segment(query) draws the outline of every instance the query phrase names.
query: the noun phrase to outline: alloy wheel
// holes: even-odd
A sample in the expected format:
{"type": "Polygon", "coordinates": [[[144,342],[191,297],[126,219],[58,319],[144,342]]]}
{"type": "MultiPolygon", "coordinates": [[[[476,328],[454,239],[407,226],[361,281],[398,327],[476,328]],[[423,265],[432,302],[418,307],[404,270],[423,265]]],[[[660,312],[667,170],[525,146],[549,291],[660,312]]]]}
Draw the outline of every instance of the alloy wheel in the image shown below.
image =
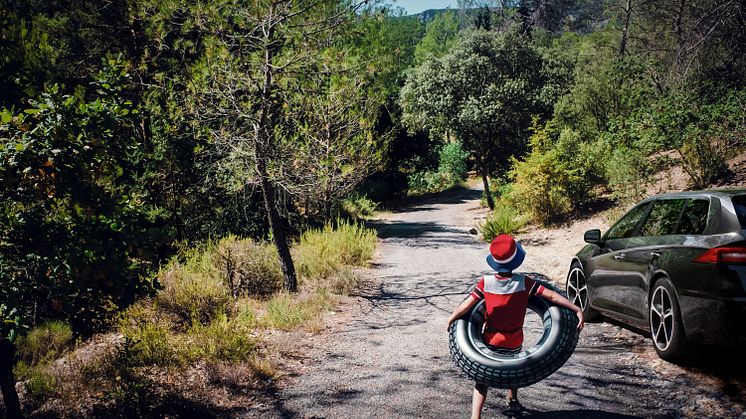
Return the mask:
{"type": "Polygon", "coordinates": [[[655,290],[651,299],[650,308],[650,315],[651,333],[653,341],[657,348],[661,351],[667,350],[671,343],[674,330],[674,312],[671,297],[667,289],[663,286],[658,286],[655,290]]]}
{"type": "Polygon", "coordinates": [[[580,267],[575,267],[569,272],[567,279],[567,291],[568,297],[572,303],[584,310],[586,309],[588,297],[587,292],[587,286],[584,273],[580,267]]]}

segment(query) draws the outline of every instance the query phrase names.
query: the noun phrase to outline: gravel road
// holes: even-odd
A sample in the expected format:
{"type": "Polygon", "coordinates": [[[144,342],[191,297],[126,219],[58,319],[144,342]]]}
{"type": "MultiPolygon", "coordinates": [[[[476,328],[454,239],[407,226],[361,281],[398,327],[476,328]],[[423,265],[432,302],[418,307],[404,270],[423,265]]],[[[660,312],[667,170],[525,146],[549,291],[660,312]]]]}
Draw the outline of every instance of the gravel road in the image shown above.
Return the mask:
{"type": "MultiPolygon", "coordinates": [[[[322,418],[405,417],[449,418],[468,417],[472,384],[456,367],[449,356],[445,321],[450,312],[463,298],[478,276],[488,271],[484,259],[488,247],[468,232],[480,213],[479,202],[481,191],[476,188],[464,188],[437,196],[377,221],[381,243],[372,272],[374,279],[338,315],[339,323],[309,347],[302,372],[286,381],[277,392],[275,404],[261,416],[322,418]]],[[[582,333],[577,350],[564,367],[544,381],[521,390],[520,398],[531,418],[587,417],[602,418],[642,417],[736,417],[743,413],[744,375],[722,365],[684,369],[659,360],[644,337],[609,323],[589,324],[582,333]]],[[[564,272],[569,259],[564,255],[553,255],[549,242],[567,240],[565,231],[535,231],[525,239],[527,258],[520,270],[533,273],[564,272]]],[[[486,417],[503,417],[503,391],[491,389],[484,412],[486,417]]],[[[533,330],[533,319],[527,318],[527,328],[533,330]]],[[[529,330],[527,340],[534,338],[529,330]]]]}

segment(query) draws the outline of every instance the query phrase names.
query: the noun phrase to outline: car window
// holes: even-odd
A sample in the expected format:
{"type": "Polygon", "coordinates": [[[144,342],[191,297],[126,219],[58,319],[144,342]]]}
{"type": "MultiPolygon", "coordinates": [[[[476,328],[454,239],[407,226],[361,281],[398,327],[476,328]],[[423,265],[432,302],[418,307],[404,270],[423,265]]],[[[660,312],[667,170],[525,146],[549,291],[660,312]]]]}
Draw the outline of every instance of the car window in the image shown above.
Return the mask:
{"type": "Polygon", "coordinates": [[[641,219],[645,214],[649,205],[647,202],[646,204],[637,206],[631,210],[615,224],[611,228],[607,233],[606,240],[609,240],[623,238],[632,237],[641,219]]]}
{"type": "Polygon", "coordinates": [[[732,198],[732,201],[742,230],[746,230],[746,195],[740,195],[732,198]]]}
{"type": "Polygon", "coordinates": [[[681,216],[677,229],[676,234],[688,235],[703,234],[707,224],[710,200],[700,199],[692,199],[688,201],[685,209],[681,216]]]}
{"type": "Polygon", "coordinates": [[[654,202],[650,214],[645,221],[640,231],[640,235],[645,236],[657,236],[670,235],[674,234],[677,225],[682,211],[686,205],[688,200],[684,199],[662,199],[654,202]]]}

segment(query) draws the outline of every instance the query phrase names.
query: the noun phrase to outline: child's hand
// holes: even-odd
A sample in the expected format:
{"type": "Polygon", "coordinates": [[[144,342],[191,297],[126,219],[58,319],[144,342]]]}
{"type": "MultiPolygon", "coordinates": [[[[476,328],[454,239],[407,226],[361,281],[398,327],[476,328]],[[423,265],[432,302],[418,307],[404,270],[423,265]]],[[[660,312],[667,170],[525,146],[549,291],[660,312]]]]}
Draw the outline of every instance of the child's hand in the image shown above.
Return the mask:
{"type": "Polygon", "coordinates": [[[580,331],[584,328],[584,316],[582,310],[579,310],[576,312],[578,319],[577,329],[580,331]]]}

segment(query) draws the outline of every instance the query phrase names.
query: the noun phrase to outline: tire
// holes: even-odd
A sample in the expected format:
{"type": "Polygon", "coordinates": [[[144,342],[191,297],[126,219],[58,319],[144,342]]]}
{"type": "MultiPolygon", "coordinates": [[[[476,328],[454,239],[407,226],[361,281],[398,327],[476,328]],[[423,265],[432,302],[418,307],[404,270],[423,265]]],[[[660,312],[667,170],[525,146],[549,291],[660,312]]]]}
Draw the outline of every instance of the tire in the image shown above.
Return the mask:
{"type": "Polygon", "coordinates": [[[654,283],[649,302],[649,319],[652,343],[660,358],[672,362],[683,362],[689,359],[692,352],[692,346],[686,336],[678,302],[673,284],[666,278],[661,278],[654,283]]]}
{"type": "MultiPolygon", "coordinates": [[[[543,298],[536,296],[529,297],[528,308],[536,312],[543,320],[544,332],[538,343],[514,355],[500,354],[489,349],[483,341],[481,333],[485,310],[484,301],[480,301],[467,315],[453,322],[449,330],[449,343],[451,355],[456,363],[466,375],[477,382],[482,383],[494,388],[516,388],[528,386],[544,379],[560,368],[571,356],[578,342],[577,317],[572,310],[553,305],[543,298]]],[[[553,286],[542,282],[545,287],[557,292],[561,292],[553,286]]]]}
{"type": "Polygon", "coordinates": [[[571,265],[566,280],[566,294],[572,302],[583,310],[584,318],[586,322],[592,323],[601,321],[603,317],[600,313],[592,309],[589,303],[586,277],[581,263],[575,260],[571,265]]]}

